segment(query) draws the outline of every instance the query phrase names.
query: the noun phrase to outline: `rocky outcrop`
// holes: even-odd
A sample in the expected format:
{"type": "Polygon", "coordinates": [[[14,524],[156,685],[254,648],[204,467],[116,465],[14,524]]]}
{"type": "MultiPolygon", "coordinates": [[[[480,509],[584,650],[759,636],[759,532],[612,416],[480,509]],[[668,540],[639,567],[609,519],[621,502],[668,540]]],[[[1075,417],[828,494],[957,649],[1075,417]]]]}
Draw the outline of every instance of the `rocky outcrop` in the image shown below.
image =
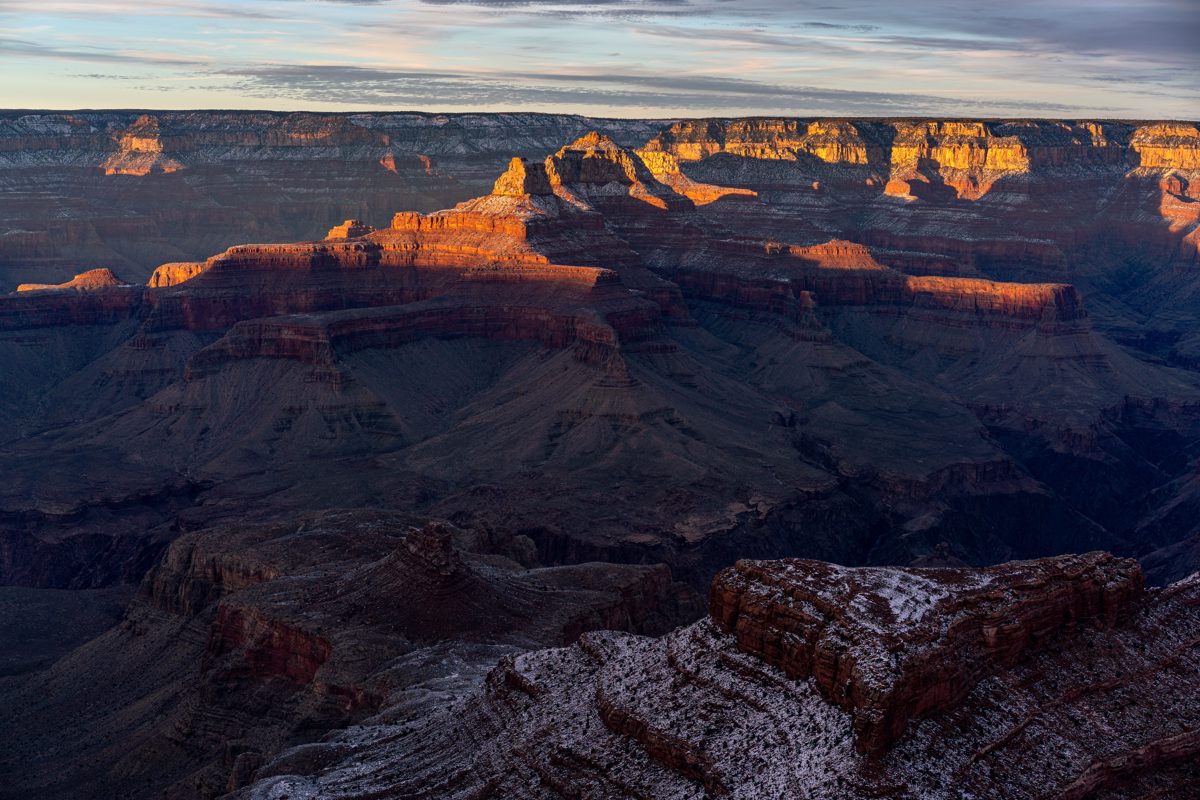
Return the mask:
{"type": "Polygon", "coordinates": [[[558,150],[546,160],[546,169],[552,184],[569,200],[582,200],[603,210],[609,197],[620,201],[629,198],[664,211],[678,212],[692,210],[693,203],[656,179],[652,172],[635,152],[621,147],[608,137],[595,131],[558,150]]]}
{"type": "Polygon", "coordinates": [[[1137,155],[1136,166],[1149,169],[1189,172],[1200,170],[1200,127],[1193,123],[1157,123],[1138,126],[1130,138],[1130,147],[1137,155]]]}
{"type": "MultiPolygon", "coordinates": [[[[763,118],[747,120],[695,120],[676,123],[651,140],[645,149],[672,154],[682,161],[697,161],[722,153],[751,159],[793,161],[809,157],[828,164],[869,165],[894,173],[917,172],[925,166],[940,167],[964,178],[1016,174],[1047,167],[1114,166],[1194,170],[1198,130],[1194,122],[1142,123],[1041,120],[1007,120],[985,121],[905,119],[875,121],[780,119],[763,118]]],[[[977,179],[972,189],[958,186],[967,194],[987,192],[977,179]]]]}
{"type": "Polygon", "coordinates": [[[549,798],[571,789],[599,798],[792,796],[803,793],[842,798],[957,798],[966,793],[990,800],[1134,796],[1150,787],[1167,797],[1186,792],[1195,776],[1197,712],[1190,687],[1200,669],[1200,582],[1194,577],[1159,592],[1142,593],[1137,565],[1102,553],[989,568],[849,569],[808,561],[743,563],[714,582],[713,617],[656,639],[602,632],[586,633],[574,647],[503,658],[466,703],[400,731],[368,720],[355,735],[328,742],[320,769],[302,769],[286,756],[262,769],[237,800],[257,800],[288,792],[346,799],[383,795],[464,798],[486,793],[549,798]],[[774,665],[786,653],[799,653],[822,622],[821,641],[840,640],[838,655],[822,662],[851,680],[867,672],[897,675],[932,654],[942,669],[927,686],[942,701],[885,751],[861,753],[856,712],[830,700],[816,671],[801,679],[774,665]],[[727,633],[720,616],[736,606],[739,618],[776,618],[789,631],[763,636],[727,633]],[[961,668],[987,676],[964,687],[955,682],[961,668]],[[778,582],[766,590],[763,574],[778,582]]]}
{"type": "Polygon", "coordinates": [[[17,292],[32,292],[52,290],[62,290],[85,291],[128,285],[115,275],[110,269],[104,268],[90,270],[76,275],[71,280],[64,283],[51,285],[30,283],[20,284],[17,288],[17,292]]]}
{"type": "Polygon", "coordinates": [[[141,585],[141,594],[153,606],[163,611],[188,617],[195,617],[226,594],[233,593],[252,585],[274,579],[280,574],[277,567],[259,562],[240,553],[226,550],[223,543],[213,537],[206,537],[189,534],[176,540],[141,585]]]}
{"type": "Polygon", "coordinates": [[[145,176],[154,172],[171,173],[184,169],[181,163],[164,152],[164,144],[157,118],[151,115],[142,115],[128,128],[115,137],[116,151],[100,165],[106,175],[126,175],[145,176]]]}
{"type": "Polygon", "coordinates": [[[143,309],[143,287],[121,286],[62,291],[60,286],[51,286],[29,291],[18,296],[0,297],[0,330],[15,331],[69,325],[111,325],[137,316],[143,309]]]}
{"type": "MultiPolygon", "coordinates": [[[[980,271],[994,278],[1060,280],[1065,271],[1087,276],[1119,271],[1124,250],[1136,250],[1151,241],[1166,261],[1192,265],[1197,259],[1195,210],[1158,186],[1160,179],[1180,188],[1195,174],[1196,123],[1142,123],[1041,120],[923,120],[844,121],[764,119],[683,121],[660,133],[643,148],[675,157],[690,180],[737,187],[756,193],[759,203],[721,201],[704,206],[719,220],[730,222],[743,233],[804,239],[836,235],[903,253],[935,255],[953,262],[949,269],[964,275],[980,271]],[[1091,204],[1084,220],[1078,210],[1086,202],[1091,204]]],[[[1181,276],[1161,277],[1179,297],[1181,276]]],[[[1100,279],[1100,290],[1122,294],[1124,290],[1100,279]]],[[[894,264],[912,263],[902,255],[894,264]]]]}
{"type": "Polygon", "coordinates": [[[226,677],[241,677],[258,681],[267,681],[278,678],[297,686],[310,685],[320,669],[330,657],[332,649],[329,640],[302,628],[274,619],[255,608],[242,608],[230,603],[218,605],[216,619],[211,629],[205,655],[207,659],[216,660],[237,652],[239,664],[226,673],[226,677]]]}
{"type": "Polygon", "coordinates": [[[360,220],[356,219],[347,219],[341,224],[330,229],[325,237],[327,240],[348,239],[353,239],[360,238],[375,231],[375,228],[366,224],[360,220]]]}
{"type": "Polygon", "coordinates": [[[899,124],[891,149],[890,177],[883,192],[901,196],[920,195],[926,189],[916,188],[918,184],[935,184],[952,188],[959,198],[975,200],[986,194],[997,180],[1010,175],[1024,174],[1031,169],[1030,152],[1017,135],[1006,136],[982,123],[948,122],[922,122],[911,124],[899,124]]]}
{"type": "Polygon", "coordinates": [[[564,274],[556,286],[574,290],[577,302],[587,303],[593,308],[571,308],[568,297],[548,295],[542,304],[530,304],[529,292],[515,302],[506,303],[503,291],[496,285],[521,285],[522,278],[535,285],[554,280],[554,268],[514,276],[507,270],[484,276],[490,298],[471,291],[460,298],[415,303],[397,307],[239,322],[217,342],[194,356],[188,367],[189,379],[208,374],[235,360],[255,358],[289,358],[313,365],[332,366],[337,356],[368,348],[397,347],[424,337],[470,336],[504,341],[533,340],[555,349],[576,345],[579,360],[601,365],[615,356],[622,343],[633,344],[655,338],[660,324],[656,306],[621,296],[622,292],[602,271],[576,267],[577,272],[564,274]]]}
{"type": "Polygon", "coordinates": [[[917,307],[931,307],[977,314],[1056,322],[1069,322],[1084,319],[1086,315],[1082,301],[1074,287],[1066,284],[1036,284],[1004,283],[973,279],[948,278],[932,276],[911,276],[904,279],[903,298],[917,307]]]}
{"type": "Polygon", "coordinates": [[[999,318],[1018,325],[1042,321],[1068,323],[1086,318],[1081,298],[1071,285],[1004,282],[954,277],[908,275],[880,265],[869,248],[848,241],[832,241],[819,245],[804,247],[740,240],[720,240],[707,243],[706,249],[683,261],[672,273],[674,280],[687,295],[707,299],[724,299],[737,295],[746,300],[745,286],[774,284],[775,290],[769,294],[809,295],[819,307],[866,306],[886,311],[905,309],[934,309],[963,313],[978,319],[999,318]]]}
{"type": "Polygon", "coordinates": [[[723,198],[736,197],[750,198],[757,197],[757,191],[735,187],[727,187],[704,183],[693,180],[684,173],[677,158],[669,152],[646,149],[638,149],[637,155],[658,181],[669,187],[677,193],[686,197],[698,206],[707,205],[723,198]]]}
{"type": "Polygon", "coordinates": [[[718,628],[736,638],[738,647],[798,679],[810,678],[825,697],[851,713],[859,749],[875,756],[883,755],[903,734],[910,721],[956,707],[981,679],[1010,667],[1028,655],[1030,649],[1055,639],[1080,623],[1110,627],[1129,614],[1141,597],[1143,577],[1137,562],[1097,553],[1036,562],[1017,562],[977,571],[946,569],[843,569],[813,561],[741,562],[715,577],[709,610],[718,628]]]}
{"type": "Polygon", "coordinates": [[[827,163],[862,165],[875,164],[886,161],[888,154],[884,144],[887,138],[886,125],[880,123],[837,120],[813,120],[756,118],[752,119],[723,121],[711,120],[693,120],[676,123],[653,139],[646,146],[647,150],[670,153],[683,161],[695,161],[720,153],[727,153],[745,158],[796,161],[811,157],[827,163]]]}
{"type": "Polygon", "coordinates": [[[493,195],[519,197],[534,195],[553,195],[553,190],[545,165],[515,157],[510,163],[508,170],[495,182],[492,192],[493,195]]]}
{"type": "Polygon", "coordinates": [[[204,271],[207,267],[207,262],[170,262],[161,265],[155,269],[150,278],[147,285],[152,288],[165,288],[177,285],[189,280],[204,271]]]}

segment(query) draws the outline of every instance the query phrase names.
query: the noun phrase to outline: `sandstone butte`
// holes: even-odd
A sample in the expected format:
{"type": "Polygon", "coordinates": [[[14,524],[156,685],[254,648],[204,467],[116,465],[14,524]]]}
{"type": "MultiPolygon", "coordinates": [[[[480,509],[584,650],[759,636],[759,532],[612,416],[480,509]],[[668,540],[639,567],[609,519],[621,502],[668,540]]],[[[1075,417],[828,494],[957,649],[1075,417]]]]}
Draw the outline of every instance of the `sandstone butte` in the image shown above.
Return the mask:
{"type": "Polygon", "coordinates": [[[183,165],[178,161],[164,154],[164,142],[160,132],[157,119],[151,115],[144,115],[117,138],[117,150],[101,165],[106,175],[129,175],[144,176],[153,172],[172,173],[183,169],[183,165]]]}

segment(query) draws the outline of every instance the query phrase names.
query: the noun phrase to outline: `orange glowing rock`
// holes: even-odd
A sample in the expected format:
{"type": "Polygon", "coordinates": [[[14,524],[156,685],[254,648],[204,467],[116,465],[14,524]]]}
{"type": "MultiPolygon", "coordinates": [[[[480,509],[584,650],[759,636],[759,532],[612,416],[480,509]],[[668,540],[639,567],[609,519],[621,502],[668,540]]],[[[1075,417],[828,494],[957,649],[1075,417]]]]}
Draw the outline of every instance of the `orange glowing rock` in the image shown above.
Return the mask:
{"type": "Polygon", "coordinates": [[[20,284],[17,288],[17,292],[54,291],[70,290],[75,291],[85,291],[109,287],[128,286],[108,268],[100,268],[87,271],[76,275],[72,280],[59,284],[44,284],[28,283],[20,284]]]}
{"type": "Polygon", "coordinates": [[[357,219],[347,219],[341,224],[330,229],[325,238],[329,240],[359,238],[375,231],[375,228],[357,219]]]}
{"type": "Polygon", "coordinates": [[[511,161],[508,169],[494,184],[492,195],[518,197],[536,195],[550,195],[554,194],[545,164],[527,161],[515,156],[511,161]]]}
{"type": "Polygon", "coordinates": [[[150,115],[143,115],[117,138],[117,150],[101,166],[107,175],[129,175],[144,176],[154,172],[172,173],[183,169],[183,164],[165,154],[164,142],[159,129],[158,120],[150,115]]]}

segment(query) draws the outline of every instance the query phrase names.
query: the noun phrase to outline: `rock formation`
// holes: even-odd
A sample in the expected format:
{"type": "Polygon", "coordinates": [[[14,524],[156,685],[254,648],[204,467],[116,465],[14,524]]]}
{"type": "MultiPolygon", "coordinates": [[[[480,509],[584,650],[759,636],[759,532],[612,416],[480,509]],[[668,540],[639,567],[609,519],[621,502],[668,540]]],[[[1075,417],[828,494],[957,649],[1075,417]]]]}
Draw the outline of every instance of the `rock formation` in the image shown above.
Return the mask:
{"type": "Polygon", "coordinates": [[[127,175],[144,176],[157,172],[169,174],[184,169],[182,164],[164,152],[164,143],[156,116],[142,115],[128,128],[115,137],[116,151],[101,165],[105,175],[127,175]]]}
{"type": "Polygon", "coordinates": [[[177,285],[191,279],[202,272],[207,266],[206,262],[169,262],[156,267],[147,284],[152,288],[165,288],[177,285]]]}
{"type": "Polygon", "coordinates": [[[357,219],[347,219],[341,224],[330,229],[325,238],[328,239],[350,239],[359,238],[375,231],[373,227],[368,225],[357,219]]]}
{"type": "Polygon", "coordinates": [[[17,292],[33,292],[51,290],[61,290],[88,291],[103,288],[129,285],[120,280],[110,269],[100,268],[87,271],[76,275],[69,281],[59,284],[20,284],[17,288],[17,292]]]}
{"type": "Polygon", "coordinates": [[[492,195],[520,197],[531,195],[552,195],[553,191],[544,164],[526,161],[518,157],[514,157],[505,173],[495,183],[492,191],[492,195]]]}
{"type": "Polygon", "coordinates": [[[1141,598],[1141,568],[1132,560],[1120,561],[1101,553],[1041,562],[1017,562],[974,572],[948,569],[846,569],[813,561],[741,562],[717,575],[710,598],[710,613],[719,630],[734,635],[739,648],[781,669],[789,678],[811,679],[823,696],[851,712],[859,749],[881,756],[903,733],[910,720],[954,708],[983,677],[1011,667],[1027,655],[1028,650],[1076,625],[1089,623],[1111,628],[1141,598]]]}
{"type": "Polygon", "coordinates": [[[397,209],[436,210],[485,192],[514,153],[537,159],[590,130],[601,129],[625,145],[638,145],[654,135],[658,123],[533,114],[292,114],[220,111],[216,112],[5,112],[0,120],[0,294],[24,280],[55,284],[70,277],[81,263],[109,265],[132,280],[145,281],[159,263],[199,260],[241,242],[316,239],[340,220],[359,217],[378,227],[397,209]]]}
{"type": "Polygon", "coordinates": [[[457,798],[489,793],[542,799],[577,790],[593,797],[729,797],[813,795],[846,798],[992,798],[1184,796],[1196,780],[1197,714],[1192,685],[1199,671],[1200,581],[1196,577],[1143,595],[1137,563],[1098,553],[1001,565],[988,569],[854,570],[811,561],[739,563],[714,581],[711,617],[657,639],[610,633],[586,633],[575,646],[501,659],[483,687],[450,710],[394,728],[381,719],[306,753],[307,765],[286,754],[262,767],[238,800],[311,795],[333,798],[396,796],[457,798]],[[883,724],[889,710],[922,711],[922,718],[882,739],[864,719],[883,724]]]}
{"type": "MultiPolygon", "coordinates": [[[[174,496],[183,486],[213,486],[266,457],[285,475],[318,454],[360,457],[401,448],[399,475],[438,473],[447,515],[476,504],[451,489],[469,474],[439,456],[439,437],[463,437],[493,479],[516,489],[517,508],[503,511],[504,524],[532,528],[555,558],[632,557],[645,545],[668,548],[661,556],[699,583],[748,540],[764,555],[794,539],[796,497],[844,506],[860,536],[835,536],[827,521],[807,530],[803,554],[845,560],[912,560],[951,540],[971,562],[1126,544],[1126,533],[1145,513],[1128,495],[1179,478],[1185,465],[1137,467],[1139,482],[1122,487],[1132,432],[1150,425],[1189,441],[1200,422],[1197,380],[1138,360],[1098,335],[1074,286],[907,273],[887,264],[888,252],[843,239],[800,245],[733,234],[656,176],[640,154],[594,132],[537,162],[515,157],[488,194],[430,214],[398,212],[383,230],[350,218],[321,241],[233,246],[206,261],[163,264],[146,287],[101,286],[82,293],[44,292],[0,299],[0,324],[17,359],[42,349],[78,348],[64,324],[106,326],[75,362],[42,363],[0,400],[14,430],[45,432],[0,455],[21,479],[8,487],[12,514],[42,513],[60,506],[31,490],[36,482],[76,509],[66,465],[117,451],[135,459],[117,482],[83,492],[100,497],[174,496]],[[488,414],[467,394],[452,415],[415,412],[405,391],[368,361],[398,358],[427,341],[498,342],[515,360],[462,379],[500,405],[488,414]],[[624,460],[630,434],[661,455],[662,463],[638,458],[618,469],[648,478],[620,500],[632,525],[577,525],[567,497],[590,498],[605,472],[624,460]],[[522,347],[531,345],[565,356],[560,388],[530,391],[522,347]],[[264,396],[254,373],[266,367],[297,389],[291,401],[264,396]],[[1111,503],[1118,523],[1102,529],[1093,520],[1089,502],[1111,503]],[[1094,489],[1071,481],[1077,468],[1096,469],[1094,489]],[[177,446],[145,448],[166,429],[180,436],[177,446]],[[252,396],[267,404],[248,416],[237,408],[252,396]],[[598,446],[616,461],[604,466],[586,455],[598,446]],[[522,452],[525,466],[483,453],[522,452]],[[866,533],[879,524],[892,531],[882,543],[866,533]],[[552,525],[542,504],[564,501],[552,525]],[[1018,522],[999,522],[1016,505],[1026,509],[1018,522]],[[692,466],[680,474],[664,465],[677,457],[692,466]],[[108,427],[77,424],[117,413],[108,427]]],[[[847,129],[808,126],[804,142],[773,133],[776,150],[872,166],[884,151],[831,146],[847,129]]],[[[27,582],[39,571],[27,565],[64,546],[49,523],[44,534],[10,533],[25,565],[8,573],[27,582]]],[[[740,133],[739,153],[766,130],[755,125],[740,133]]],[[[112,569],[121,575],[129,555],[115,547],[112,569]]],[[[983,136],[987,128],[965,127],[953,136],[983,136]]],[[[924,137],[952,136],[926,126],[924,137]]]]}

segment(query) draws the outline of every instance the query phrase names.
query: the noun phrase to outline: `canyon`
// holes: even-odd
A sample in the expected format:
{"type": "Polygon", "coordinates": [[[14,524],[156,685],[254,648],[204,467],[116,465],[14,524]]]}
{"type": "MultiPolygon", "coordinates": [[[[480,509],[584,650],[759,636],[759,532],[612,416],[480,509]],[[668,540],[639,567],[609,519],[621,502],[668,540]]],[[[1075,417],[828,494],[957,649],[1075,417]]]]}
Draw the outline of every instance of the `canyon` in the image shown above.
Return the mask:
{"type": "Polygon", "coordinates": [[[540,114],[5,113],[0,120],[0,295],[0,579],[17,614],[61,608],[69,632],[13,657],[0,680],[0,736],[8,740],[0,797],[220,797],[735,796],[821,790],[836,796],[1029,797],[1123,797],[1195,784],[1196,567],[1200,564],[1200,127],[1195,123],[1033,120],[605,120],[540,114]],[[73,592],[106,599],[85,614],[73,592]],[[1109,737],[1076,720],[1103,716],[1109,737]]]}

